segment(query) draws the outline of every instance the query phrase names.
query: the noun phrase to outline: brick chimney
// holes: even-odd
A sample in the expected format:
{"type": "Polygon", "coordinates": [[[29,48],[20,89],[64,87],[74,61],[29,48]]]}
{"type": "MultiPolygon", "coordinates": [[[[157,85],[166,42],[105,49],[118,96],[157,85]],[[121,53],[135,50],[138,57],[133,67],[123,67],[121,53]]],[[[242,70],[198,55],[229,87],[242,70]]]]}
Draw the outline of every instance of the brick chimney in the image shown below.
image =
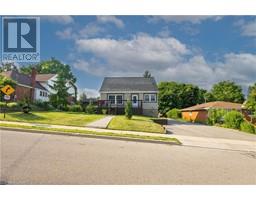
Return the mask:
{"type": "Polygon", "coordinates": [[[32,88],[31,95],[31,101],[33,102],[35,98],[35,92],[36,80],[36,76],[37,72],[35,68],[33,66],[31,76],[31,84],[32,88]]]}

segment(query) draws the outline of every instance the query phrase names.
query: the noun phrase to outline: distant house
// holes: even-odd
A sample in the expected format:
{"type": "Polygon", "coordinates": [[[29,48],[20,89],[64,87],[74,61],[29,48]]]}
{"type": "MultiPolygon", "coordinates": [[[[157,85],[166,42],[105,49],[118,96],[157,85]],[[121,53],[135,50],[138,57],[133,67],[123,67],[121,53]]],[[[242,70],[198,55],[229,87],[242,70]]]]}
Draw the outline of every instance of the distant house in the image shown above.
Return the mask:
{"type": "Polygon", "coordinates": [[[54,85],[54,81],[58,80],[57,79],[58,74],[57,76],[57,74],[37,74],[36,77],[36,81],[38,82],[45,88],[50,92],[48,93],[54,93],[54,90],[50,87],[54,85]]]}
{"type": "Polygon", "coordinates": [[[36,80],[36,71],[34,70],[33,69],[31,75],[27,75],[19,73],[17,70],[12,70],[10,71],[2,72],[1,75],[2,75],[15,81],[16,81],[17,85],[16,84],[15,92],[11,95],[11,99],[15,101],[21,101],[19,100],[29,99],[32,101],[39,100],[44,101],[48,101],[49,92],[40,82],[36,80]]]}
{"type": "Polygon", "coordinates": [[[206,122],[208,117],[208,111],[211,109],[217,109],[232,110],[236,110],[242,112],[242,104],[236,103],[226,102],[220,101],[216,101],[214,102],[210,102],[196,105],[191,107],[185,108],[181,110],[182,114],[182,118],[188,121],[197,122],[206,122]]]}
{"type": "Polygon", "coordinates": [[[102,85],[100,89],[100,95],[99,106],[107,109],[109,114],[123,114],[125,105],[127,101],[131,101],[134,114],[140,114],[152,116],[157,116],[158,112],[158,97],[157,99],[158,90],[156,82],[153,77],[149,78],[139,77],[106,77],[103,81],[102,85]]]}
{"type": "MultiPolygon", "coordinates": [[[[53,89],[52,88],[53,86],[55,81],[57,80],[58,74],[37,74],[36,77],[36,81],[38,82],[48,90],[49,94],[54,94],[57,92],[53,89]]],[[[66,85],[69,89],[68,90],[69,95],[67,101],[71,104],[75,102],[74,92],[75,94],[74,88],[69,84],[71,83],[67,83],[66,85]]]]}

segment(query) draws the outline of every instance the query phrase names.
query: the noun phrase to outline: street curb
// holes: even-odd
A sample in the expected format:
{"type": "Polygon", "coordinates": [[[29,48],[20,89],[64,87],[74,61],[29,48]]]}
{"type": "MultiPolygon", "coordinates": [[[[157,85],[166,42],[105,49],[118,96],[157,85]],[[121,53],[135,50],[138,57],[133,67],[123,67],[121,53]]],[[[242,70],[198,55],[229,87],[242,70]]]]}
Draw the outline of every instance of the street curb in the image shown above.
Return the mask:
{"type": "Polygon", "coordinates": [[[156,140],[139,139],[133,138],[124,137],[116,136],[104,136],[99,135],[89,134],[73,133],[52,131],[38,130],[28,129],[18,128],[0,127],[0,130],[16,131],[34,133],[44,134],[53,135],[59,135],[68,136],[83,137],[99,139],[105,139],[118,140],[129,141],[147,143],[164,144],[181,146],[183,144],[179,144],[175,142],[168,142],[156,140]]]}

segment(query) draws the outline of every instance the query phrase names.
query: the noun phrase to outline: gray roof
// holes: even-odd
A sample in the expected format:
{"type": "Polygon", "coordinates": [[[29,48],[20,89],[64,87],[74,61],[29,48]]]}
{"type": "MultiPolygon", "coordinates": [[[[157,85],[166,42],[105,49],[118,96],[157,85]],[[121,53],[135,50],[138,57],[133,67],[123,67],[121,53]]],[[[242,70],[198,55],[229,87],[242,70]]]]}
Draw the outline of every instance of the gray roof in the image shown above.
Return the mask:
{"type": "Polygon", "coordinates": [[[158,91],[157,85],[155,80],[153,77],[149,78],[139,77],[105,77],[102,84],[101,89],[100,87],[100,92],[107,91],[114,91],[112,92],[118,91],[122,92],[123,91],[158,91]]]}

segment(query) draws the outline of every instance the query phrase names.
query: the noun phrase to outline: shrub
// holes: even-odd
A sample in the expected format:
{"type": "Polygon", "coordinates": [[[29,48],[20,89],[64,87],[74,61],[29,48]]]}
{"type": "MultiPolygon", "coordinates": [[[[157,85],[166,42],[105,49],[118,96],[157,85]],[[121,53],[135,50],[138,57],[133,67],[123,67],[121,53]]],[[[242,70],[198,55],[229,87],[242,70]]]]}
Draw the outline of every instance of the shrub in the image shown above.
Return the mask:
{"type": "Polygon", "coordinates": [[[28,113],[32,110],[31,105],[30,107],[29,103],[25,103],[22,108],[23,112],[27,114],[28,113]]]}
{"type": "Polygon", "coordinates": [[[7,106],[7,107],[11,109],[20,108],[19,104],[15,102],[10,102],[12,103],[8,103],[7,106]]]}
{"type": "Polygon", "coordinates": [[[106,115],[107,113],[107,109],[102,109],[102,114],[106,115]]]}
{"type": "Polygon", "coordinates": [[[240,126],[243,121],[244,121],[243,116],[240,112],[236,111],[231,111],[227,113],[226,113],[224,117],[224,121],[225,127],[230,128],[236,129],[240,129],[240,126]]]}
{"type": "Polygon", "coordinates": [[[225,114],[227,113],[227,111],[223,109],[211,109],[208,111],[208,115],[207,124],[212,125],[214,125],[218,123],[221,124],[223,123],[225,114]]]}
{"type": "Polygon", "coordinates": [[[39,100],[37,101],[35,101],[34,104],[36,110],[46,110],[44,111],[54,110],[54,107],[49,103],[51,102],[46,102],[39,100]]]}
{"type": "Polygon", "coordinates": [[[125,115],[127,119],[131,119],[133,114],[132,111],[132,105],[131,101],[127,101],[126,105],[125,106],[125,115]]]}
{"type": "Polygon", "coordinates": [[[69,111],[74,112],[82,112],[82,107],[79,105],[70,105],[72,106],[68,106],[69,110],[69,111]]]}
{"type": "Polygon", "coordinates": [[[91,114],[95,114],[96,112],[96,108],[91,102],[86,108],[86,113],[91,114]]]}
{"type": "Polygon", "coordinates": [[[0,106],[1,108],[5,106],[7,104],[4,102],[0,102],[0,106]]]}
{"type": "Polygon", "coordinates": [[[245,121],[241,123],[240,126],[240,130],[246,132],[251,133],[255,133],[255,131],[256,131],[254,126],[250,123],[246,121],[245,121]]]}
{"type": "Polygon", "coordinates": [[[167,115],[168,118],[171,118],[176,119],[181,118],[181,111],[179,109],[175,108],[170,110],[169,110],[166,115],[167,115]]]}

